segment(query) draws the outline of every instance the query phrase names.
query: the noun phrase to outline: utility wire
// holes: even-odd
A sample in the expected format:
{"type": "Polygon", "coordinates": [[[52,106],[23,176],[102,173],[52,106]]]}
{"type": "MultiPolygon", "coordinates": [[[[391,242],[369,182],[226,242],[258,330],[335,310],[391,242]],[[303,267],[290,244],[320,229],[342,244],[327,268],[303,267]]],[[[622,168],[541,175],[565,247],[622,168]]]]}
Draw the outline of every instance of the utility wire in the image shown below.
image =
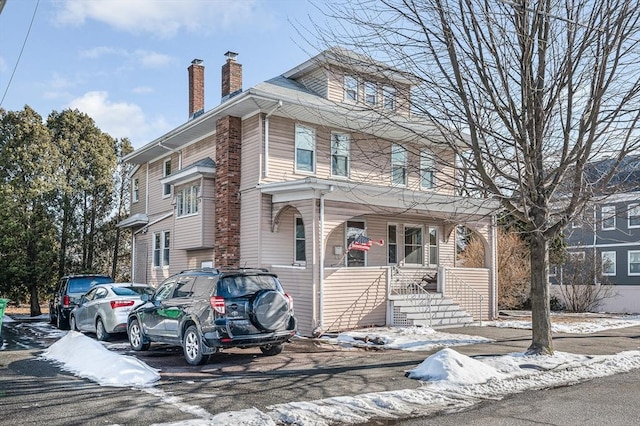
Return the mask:
{"type": "Polygon", "coordinates": [[[37,0],[37,1],[31,20],[28,30],[26,34],[18,57],[15,64],[11,75],[4,92],[2,98],[0,101],[0,108],[3,103],[17,69],[19,63],[29,37],[31,29],[33,25],[40,1],[41,0],[37,0]]]}

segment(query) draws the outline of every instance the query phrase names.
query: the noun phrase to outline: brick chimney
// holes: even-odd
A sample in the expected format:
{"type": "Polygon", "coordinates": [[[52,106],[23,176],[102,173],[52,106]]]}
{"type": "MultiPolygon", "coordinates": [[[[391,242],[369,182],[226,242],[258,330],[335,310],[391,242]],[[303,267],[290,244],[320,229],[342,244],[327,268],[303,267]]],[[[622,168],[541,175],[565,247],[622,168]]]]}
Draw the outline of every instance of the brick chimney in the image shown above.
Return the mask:
{"type": "Polygon", "coordinates": [[[227,58],[226,62],[222,67],[222,89],[221,93],[222,97],[222,102],[242,92],[242,65],[236,62],[235,58],[239,55],[234,52],[229,51],[224,54],[227,58]]]}
{"type": "Polygon", "coordinates": [[[202,60],[198,59],[194,59],[188,68],[189,86],[189,119],[195,118],[204,112],[204,66],[202,65],[202,60]]]}

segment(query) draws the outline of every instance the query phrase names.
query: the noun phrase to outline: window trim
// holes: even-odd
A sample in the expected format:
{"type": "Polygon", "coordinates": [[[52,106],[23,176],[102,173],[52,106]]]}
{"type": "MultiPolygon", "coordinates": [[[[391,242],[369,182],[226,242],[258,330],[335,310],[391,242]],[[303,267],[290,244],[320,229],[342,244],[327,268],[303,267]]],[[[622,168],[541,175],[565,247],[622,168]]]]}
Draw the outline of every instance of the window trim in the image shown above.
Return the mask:
{"type": "Polygon", "coordinates": [[[294,142],[294,165],[296,173],[309,174],[316,174],[317,148],[316,132],[315,128],[296,123],[295,127],[294,142]],[[304,129],[310,132],[312,139],[312,143],[313,145],[312,150],[302,149],[304,148],[299,148],[298,129],[304,129]],[[311,152],[312,158],[311,170],[307,170],[299,168],[298,159],[298,149],[311,152]]]}
{"type": "Polygon", "coordinates": [[[637,204],[629,204],[628,209],[627,221],[628,229],[633,229],[640,228],[640,204],[635,203],[637,204]],[[632,222],[632,218],[634,218],[638,221],[638,225],[632,225],[631,220],[632,222]],[[635,209],[635,213],[633,213],[634,211],[635,209]]]}
{"type": "Polygon", "coordinates": [[[601,268],[602,270],[601,275],[604,276],[616,276],[617,272],[617,266],[616,251],[602,251],[601,254],[601,268]],[[604,263],[606,255],[610,255],[608,254],[613,254],[612,264],[613,270],[613,272],[605,272],[604,269],[604,263]]]}
{"type": "Polygon", "coordinates": [[[137,178],[133,178],[131,184],[132,184],[131,191],[131,195],[132,203],[136,203],[139,202],[139,178],[135,177],[137,178]]]}
{"type": "Polygon", "coordinates": [[[408,163],[408,152],[407,148],[400,144],[393,143],[391,149],[391,174],[390,172],[391,184],[394,186],[402,187],[406,187],[408,183],[408,175],[407,171],[408,163]],[[396,167],[400,167],[402,171],[403,178],[403,182],[401,183],[395,181],[395,175],[396,167]],[[402,163],[398,162],[395,158],[395,154],[402,154],[404,158],[403,159],[402,163]]]}
{"type": "Polygon", "coordinates": [[[169,268],[170,264],[170,243],[171,239],[170,232],[171,231],[166,230],[162,231],[158,231],[153,233],[152,238],[152,268],[169,268]],[[168,238],[168,247],[166,246],[167,242],[168,238]],[[159,245],[157,240],[159,237],[159,245]]]}
{"type": "Polygon", "coordinates": [[[601,230],[616,230],[616,205],[602,205],[601,208],[601,230]],[[613,225],[610,227],[605,227],[605,221],[610,219],[614,220],[613,221],[613,225]],[[605,218],[605,208],[607,210],[607,214],[605,218]]]}
{"type": "Polygon", "coordinates": [[[397,91],[395,87],[386,85],[382,87],[382,105],[383,109],[392,111],[396,111],[397,107],[397,94],[396,96],[397,91]]]}
{"type": "Polygon", "coordinates": [[[296,214],[294,217],[294,228],[293,233],[294,247],[293,259],[295,264],[302,265],[306,265],[306,231],[303,219],[301,215],[296,214]],[[299,241],[304,241],[304,259],[298,259],[297,254],[298,256],[297,245],[299,241]],[[298,228],[298,221],[301,221],[302,227],[304,234],[302,238],[298,238],[297,230],[298,228]]]}
{"type": "Polygon", "coordinates": [[[423,266],[425,265],[424,247],[425,245],[424,236],[425,230],[425,226],[421,224],[403,224],[403,261],[404,265],[416,266],[414,265],[423,266]],[[419,247],[421,253],[420,259],[420,263],[409,263],[406,261],[407,257],[407,252],[406,248],[407,246],[406,241],[407,229],[419,229],[421,239],[419,247]]]}
{"type": "MultiPolygon", "coordinates": [[[[634,254],[638,254],[640,257],[640,250],[628,250],[627,253],[627,270],[628,276],[640,276],[640,272],[631,272],[631,263],[632,265],[631,259],[631,255],[634,254]]],[[[632,262],[635,263],[640,263],[640,261],[638,262],[632,262]]]]}
{"type": "Polygon", "coordinates": [[[429,238],[428,245],[428,266],[435,266],[439,265],[439,230],[437,226],[428,226],[428,234],[429,238]],[[435,243],[433,246],[431,243],[432,230],[435,234],[435,243]],[[435,253],[435,263],[432,262],[432,249],[435,253]]]}
{"type": "MultiPolygon", "coordinates": [[[[171,175],[172,171],[171,158],[169,157],[163,161],[163,167],[162,171],[163,175],[163,178],[165,178],[170,175],[171,175]],[[167,164],[169,169],[167,173],[167,171],[167,164]]],[[[162,190],[162,199],[167,198],[171,196],[171,184],[164,184],[162,190]]]]}
{"type": "Polygon", "coordinates": [[[176,218],[182,218],[196,216],[199,214],[199,206],[200,186],[199,182],[183,187],[183,188],[176,192],[176,218]],[[186,214],[185,210],[191,210],[186,214]]]}
{"type": "Polygon", "coordinates": [[[343,101],[351,103],[358,103],[359,99],[360,83],[358,78],[348,74],[343,76],[343,101]],[[354,84],[348,84],[348,82],[352,82],[354,84]],[[350,94],[353,93],[353,96],[350,94]]]}
{"type": "Polygon", "coordinates": [[[431,149],[423,149],[420,153],[420,188],[424,190],[433,190],[435,186],[436,173],[435,156],[431,149]],[[427,172],[430,174],[429,185],[425,185],[427,172]]]}
{"type": "Polygon", "coordinates": [[[350,174],[350,136],[348,133],[340,132],[333,132],[332,130],[331,135],[331,176],[341,178],[349,178],[350,174]],[[346,158],[346,169],[344,175],[336,173],[336,170],[334,170],[334,158],[346,158]],[[346,137],[346,155],[338,155],[336,152],[338,148],[333,144],[338,141],[336,138],[341,136],[346,137]]]}
{"type": "Polygon", "coordinates": [[[364,91],[364,102],[366,105],[377,106],[378,104],[378,87],[376,83],[370,81],[366,81],[363,83],[364,91]],[[372,102],[369,101],[369,96],[373,96],[372,102]]]}
{"type": "Polygon", "coordinates": [[[398,238],[399,224],[394,222],[388,222],[387,225],[387,265],[398,265],[398,238]],[[391,246],[395,246],[395,262],[390,262],[390,252],[391,246]],[[394,241],[392,241],[391,235],[389,231],[391,226],[395,227],[394,241]]]}

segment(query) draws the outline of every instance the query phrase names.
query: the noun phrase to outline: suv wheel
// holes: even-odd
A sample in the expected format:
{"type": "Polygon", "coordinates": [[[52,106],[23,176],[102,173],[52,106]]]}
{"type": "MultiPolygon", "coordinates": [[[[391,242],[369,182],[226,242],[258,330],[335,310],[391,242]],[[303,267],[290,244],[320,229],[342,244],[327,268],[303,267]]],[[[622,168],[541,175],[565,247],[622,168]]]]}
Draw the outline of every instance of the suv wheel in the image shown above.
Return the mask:
{"type": "Polygon", "coordinates": [[[206,363],[210,357],[202,354],[201,338],[195,325],[190,325],[187,329],[184,336],[183,341],[184,356],[188,364],[193,365],[200,365],[206,363]]]}
{"type": "Polygon", "coordinates": [[[110,337],[110,335],[106,330],[103,323],[102,319],[100,317],[97,319],[96,326],[96,336],[99,341],[107,341],[110,337]]]}
{"type": "Polygon", "coordinates": [[[277,291],[271,290],[264,290],[257,293],[253,301],[252,306],[253,318],[256,325],[260,328],[266,331],[273,331],[284,328],[288,324],[289,318],[289,302],[283,294],[277,291]]]}
{"type": "Polygon", "coordinates": [[[60,312],[58,312],[56,318],[56,322],[57,328],[61,330],[65,330],[69,329],[69,325],[68,321],[64,321],[60,312]]]}
{"type": "Polygon", "coordinates": [[[145,351],[150,347],[150,343],[144,342],[143,340],[142,331],[138,321],[138,319],[133,319],[130,324],[128,328],[128,337],[130,345],[134,351],[145,351]]]}
{"type": "Polygon", "coordinates": [[[260,346],[260,349],[264,355],[269,356],[274,356],[279,354],[283,352],[284,346],[283,344],[270,344],[268,345],[260,346]]]}

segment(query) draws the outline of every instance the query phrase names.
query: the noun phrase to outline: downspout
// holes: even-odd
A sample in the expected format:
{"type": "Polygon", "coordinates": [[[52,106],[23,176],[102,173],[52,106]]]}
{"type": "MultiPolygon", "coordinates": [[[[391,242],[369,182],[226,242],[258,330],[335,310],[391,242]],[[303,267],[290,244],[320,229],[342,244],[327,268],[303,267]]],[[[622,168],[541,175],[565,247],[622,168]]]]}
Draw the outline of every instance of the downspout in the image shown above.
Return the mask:
{"type": "MultiPolygon", "coordinates": [[[[489,318],[493,319],[497,317],[497,306],[498,270],[497,272],[498,265],[498,261],[497,257],[498,255],[497,240],[498,236],[497,231],[497,220],[495,215],[491,215],[491,239],[492,241],[491,246],[492,255],[491,276],[491,312],[489,318]]],[[[480,324],[482,324],[482,317],[480,320],[480,324]]]]}
{"type": "Polygon", "coordinates": [[[265,115],[264,122],[264,154],[263,177],[268,177],[269,173],[269,165],[268,167],[269,161],[269,116],[273,114],[276,110],[280,108],[283,104],[281,100],[279,100],[276,106],[269,112],[265,115]]]}
{"type": "Polygon", "coordinates": [[[319,284],[318,292],[319,294],[319,322],[317,328],[321,334],[323,332],[324,322],[324,280],[325,256],[324,218],[325,216],[325,197],[326,193],[334,191],[334,187],[330,186],[327,192],[321,192],[320,197],[320,251],[319,255],[320,259],[319,284]]]}

